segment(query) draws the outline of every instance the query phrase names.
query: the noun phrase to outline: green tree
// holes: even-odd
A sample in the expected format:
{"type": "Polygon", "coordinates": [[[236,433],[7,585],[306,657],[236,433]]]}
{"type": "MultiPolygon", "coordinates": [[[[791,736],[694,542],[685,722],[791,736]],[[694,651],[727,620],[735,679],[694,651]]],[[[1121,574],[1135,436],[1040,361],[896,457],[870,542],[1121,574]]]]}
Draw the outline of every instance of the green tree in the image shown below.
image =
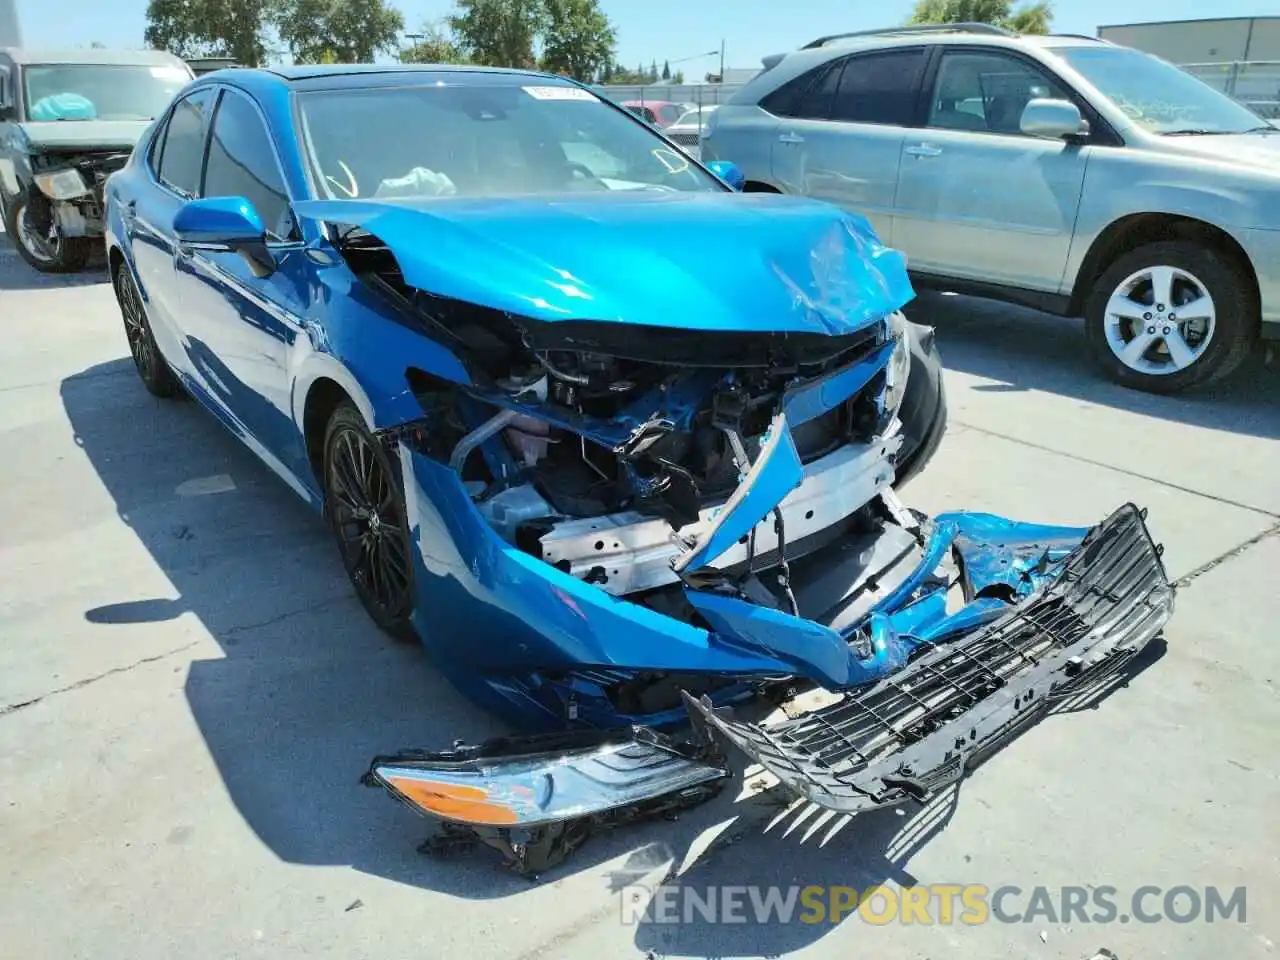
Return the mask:
{"type": "Polygon", "coordinates": [[[616,40],[612,25],[599,6],[598,0],[544,0],[546,16],[543,27],[542,46],[543,50],[542,63],[544,69],[569,76],[583,82],[590,81],[613,56],[616,40]]]}
{"type": "Polygon", "coordinates": [[[663,69],[661,75],[663,80],[667,81],[671,80],[672,76],[669,61],[664,61],[663,69]]]}
{"type": "Polygon", "coordinates": [[[659,78],[659,72],[655,61],[651,62],[650,68],[647,75],[650,83],[656,83],[659,78]]]}
{"type": "Polygon", "coordinates": [[[180,57],[211,56],[229,57],[246,66],[258,66],[265,62],[269,52],[265,39],[266,27],[275,14],[276,0],[149,0],[144,40],[152,48],[166,50],[180,57]]]}
{"type": "Polygon", "coordinates": [[[1012,9],[1012,0],[918,0],[908,24],[940,24],[966,22],[988,23],[1026,34],[1044,34],[1048,32],[1053,16],[1051,3],[1047,0],[1040,0],[1012,9]]]}
{"type": "Polygon", "coordinates": [[[683,71],[678,69],[671,78],[671,82],[675,85],[684,85],[685,81],[683,71]]]}
{"type": "Polygon", "coordinates": [[[473,62],[484,65],[527,68],[535,65],[534,43],[544,29],[548,18],[544,0],[458,0],[457,12],[448,18],[461,50],[473,62]]]}
{"type": "Polygon", "coordinates": [[[421,37],[417,38],[415,43],[399,52],[399,61],[407,63],[434,63],[449,64],[466,62],[465,56],[445,29],[439,24],[429,24],[423,27],[421,37]]]}
{"type": "Polygon", "coordinates": [[[296,63],[364,63],[372,61],[378,52],[393,52],[404,26],[403,14],[382,0],[280,0],[275,20],[277,31],[282,41],[287,44],[296,63]]]}

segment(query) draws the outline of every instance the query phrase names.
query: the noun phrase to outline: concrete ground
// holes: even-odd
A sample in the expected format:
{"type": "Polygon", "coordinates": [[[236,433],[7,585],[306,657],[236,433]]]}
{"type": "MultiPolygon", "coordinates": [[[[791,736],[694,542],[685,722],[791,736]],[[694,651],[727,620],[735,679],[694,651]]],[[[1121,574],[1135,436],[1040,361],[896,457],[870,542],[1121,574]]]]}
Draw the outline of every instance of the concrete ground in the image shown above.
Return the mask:
{"type": "Polygon", "coordinates": [[[409,957],[846,956],[1089,958],[1105,947],[1119,957],[1268,957],[1280,939],[1278,735],[1280,663],[1280,374],[1254,367],[1212,394],[1161,399],[1111,387],[1088,366],[1076,324],[956,298],[927,297],[914,312],[938,324],[952,406],[952,428],[934,464],[905,494],[926,511],[966,506],[1034,520],[1088,524],[1128,499],[1145,505],[1181,590],[1165,653],[1096,710],[1050,718],[929,807],[855,819],[824,844],[788,819],[767,830],[777,807],[728,795],[684,817],[593,839],[566,867],[537,884],[509,876],[485,853],[441,863],[415,853],[425,822],[356,781],[374,752],[492,734],[496,726],[454,693],[415,647],[392,645],[370,626],[349,590],[325,531],[282,484],[191,402],[157,402],[136,381],[106,278],[39,279],[0,242],[0,492],[4,514],[0,550],[0,954],[15,957],[409,957]],[[620,888],[680,868],[676,885],[938,883],[1115,886],[1123,897],[1142,885],[1247,888],[1246,922],[872,926],[855,917],[834,925],[621,922],[620,888]]]}

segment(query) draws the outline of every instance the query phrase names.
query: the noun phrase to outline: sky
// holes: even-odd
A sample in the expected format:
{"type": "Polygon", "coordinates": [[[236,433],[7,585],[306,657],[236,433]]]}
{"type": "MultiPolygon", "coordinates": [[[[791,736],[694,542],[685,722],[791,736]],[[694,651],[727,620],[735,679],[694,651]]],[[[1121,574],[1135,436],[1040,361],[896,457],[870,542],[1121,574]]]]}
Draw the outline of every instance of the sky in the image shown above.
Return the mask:
{"type": "MultiPolygon", "coordinates": [[[[614,23],[618,40],[618,61],[627,66],[667,61],[692,79],[717,68],[721,42],[725,44],[727,68],[757,68],[765,55],[794,49],[823,34],[895,25],[906,19],[913,5],[911,0],[888,0],[856,5],[846,0],[691,0],[602,0],[602,7],[614,23]]],[[[16,0],[25,45],[31,47],[86,46],[95,41],[111,47],[141,47],[147,0],[16,0]]],[[[1209,10],[1203,0],[1056,0],[1053,31],[1094,35],[1098,25],[1147,21],[1276,14],[1275,5],[1251,0],[1217,0],[1209,10]]],[[[389,0],[403,12],[409,33],[448,14],[454,6],[452,0],[389,0]]]]}

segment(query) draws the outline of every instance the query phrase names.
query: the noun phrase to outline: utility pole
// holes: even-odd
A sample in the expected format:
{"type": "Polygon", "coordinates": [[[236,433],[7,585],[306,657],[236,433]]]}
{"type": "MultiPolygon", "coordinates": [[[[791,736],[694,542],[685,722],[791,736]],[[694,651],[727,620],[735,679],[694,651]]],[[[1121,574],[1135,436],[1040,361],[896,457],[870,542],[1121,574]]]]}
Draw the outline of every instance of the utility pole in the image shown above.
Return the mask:
{"type": "Polygon", "coordinates": [[[7,46],[22,47],[22,39],[17,9],[16,0],[0,0],[0,46],[7,46]]]}
{"type": "Polygon", "coordinates": [[[722,41],[720,46],[719,67],[719,72],[720,82],[724,84],[725,58],[725,41],[722,37],[722,41]]]}

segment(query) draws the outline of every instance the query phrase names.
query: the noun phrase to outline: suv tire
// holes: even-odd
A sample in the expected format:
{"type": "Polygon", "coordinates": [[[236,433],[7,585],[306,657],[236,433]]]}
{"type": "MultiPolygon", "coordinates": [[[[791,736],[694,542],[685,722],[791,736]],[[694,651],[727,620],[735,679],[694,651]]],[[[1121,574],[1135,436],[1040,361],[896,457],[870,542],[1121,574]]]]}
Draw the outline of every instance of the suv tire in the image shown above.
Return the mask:
{"type": "Polygon", "coordinates": [[[1094,358],[1112,378],[1123,385],[1148,392],[1166,394],[1224,379],[1245,360],[1258,335],[1258,309],[1252,281],[1245,267],[1229,255],[1191,240],[1152,242],[1120,256],[1098,279],[1085,304],[1086,333],[1094,358]],[[1188,314],[1179,319],[1178,309],[1186,307],[1188,314]]]}
{"type": "Polygon", "coordinates": [[[90,237],[57,237],[56,243],[33,246],[34,241],[29,235],[32,229],[25,221],[28,215],[30,200],[26,195],[19,195],[5,212],[4,227],[15,247],[24,260],[36,270],[46,273],[67,273],[82,270],[87,264],[91,252],[90,237]]]}

